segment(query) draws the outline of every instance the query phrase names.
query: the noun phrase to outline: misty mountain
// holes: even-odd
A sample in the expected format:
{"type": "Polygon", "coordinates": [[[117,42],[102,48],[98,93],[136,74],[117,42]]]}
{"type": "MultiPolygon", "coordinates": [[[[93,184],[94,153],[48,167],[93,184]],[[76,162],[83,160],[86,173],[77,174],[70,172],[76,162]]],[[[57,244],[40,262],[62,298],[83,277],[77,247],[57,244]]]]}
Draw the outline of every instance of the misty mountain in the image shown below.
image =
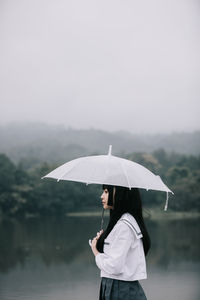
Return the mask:
{"type": "Polygon", "coordinates": [[[157,135],[138,135],[123,131],[115,132],[109,132],[93,129],[83,130],[79,130],[71,128],[66,128],[60,125],[49,125],[38,123],[12,123],[8,125],[0,126],[0,152],[8,155],[14,162],[18,162],[23,159],[28,159],[37,162],[45,161],[53,163],[61,163],[80,156],[95,154],[107,154],[109,145],[113,144],[113,154],[122,156],[134,152],[151,152],[161,148],[168,152],[175,152],[188,155],[199,155],[200,151],[200,131],[189,133],[155,134],[157,135]]]}

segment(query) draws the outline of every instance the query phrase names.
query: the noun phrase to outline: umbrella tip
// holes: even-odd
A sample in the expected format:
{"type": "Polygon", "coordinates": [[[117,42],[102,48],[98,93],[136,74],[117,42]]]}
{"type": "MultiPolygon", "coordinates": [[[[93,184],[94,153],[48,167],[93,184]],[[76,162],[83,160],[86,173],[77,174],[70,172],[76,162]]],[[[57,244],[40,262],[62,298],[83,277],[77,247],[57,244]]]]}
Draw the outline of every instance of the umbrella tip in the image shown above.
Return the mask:
{"type": "Polygon", "coordinates": [[[109,148],[108,155],[111,155],[112,149],[112,145],[109,145],[109,148]]]}

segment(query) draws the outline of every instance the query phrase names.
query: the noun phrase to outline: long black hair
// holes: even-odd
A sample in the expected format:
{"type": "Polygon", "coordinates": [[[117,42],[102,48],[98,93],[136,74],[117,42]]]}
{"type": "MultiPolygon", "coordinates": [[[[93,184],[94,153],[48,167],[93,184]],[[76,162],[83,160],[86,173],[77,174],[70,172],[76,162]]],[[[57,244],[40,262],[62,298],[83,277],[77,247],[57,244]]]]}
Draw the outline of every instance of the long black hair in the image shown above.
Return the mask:
{"type": "Polygon", "coordinates": [[[150,248],[151,244],[150,238],[144,222],[142,211],[142,204],[139,191],[137,188],[129,189],[129,188],[117,186],[103,185],[103,189],[108,189],[109,195],[108,201],[108,205],[113,205],[113,209],[110,209],[110,219],[108,225],[106,229],[100,237],[97,242],[97,250],[102,253],[103,251],[104,241],[115,225],[124,213],[130,213],[134,217],[138,224],[143,236],[142,240],[143,242],[144,252],[146,256],[150,248]],[[114,203],[112,202],[114,199],[114,203]],[[114,190],[115,187],[115,192],[114,190]]]}

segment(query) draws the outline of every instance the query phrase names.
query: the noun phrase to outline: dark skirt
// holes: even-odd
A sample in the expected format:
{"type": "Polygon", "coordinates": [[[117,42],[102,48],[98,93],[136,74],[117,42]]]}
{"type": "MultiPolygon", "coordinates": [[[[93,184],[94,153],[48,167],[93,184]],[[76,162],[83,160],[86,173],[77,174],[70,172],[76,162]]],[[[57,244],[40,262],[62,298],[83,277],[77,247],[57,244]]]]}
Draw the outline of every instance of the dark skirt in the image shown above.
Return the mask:
{"type": "Polygon", "coordinates": [[[99,300],[147,300],[147,299],[141,286],[139,282],[137,281],[125,281],[107,278],[102,278],[101,283],[100,291],[99,300]]]}

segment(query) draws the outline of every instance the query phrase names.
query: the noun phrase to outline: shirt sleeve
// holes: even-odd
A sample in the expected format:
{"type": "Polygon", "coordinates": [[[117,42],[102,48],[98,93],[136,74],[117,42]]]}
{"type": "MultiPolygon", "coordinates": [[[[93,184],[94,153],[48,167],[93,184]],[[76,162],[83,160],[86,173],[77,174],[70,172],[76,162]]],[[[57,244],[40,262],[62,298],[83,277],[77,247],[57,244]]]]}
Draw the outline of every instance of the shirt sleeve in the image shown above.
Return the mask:
{"type": "Polygon", "coordinates": [[[102,253],[97,254],[95,258],[96,263],[99,269],[109,274],[116,275],[118,275],[123,272],[123,268],[126,258],[128,252],[130,247],[133,242],[134,238],[132,231],[128,225],[123,222],[118,223],[120,224],[114,225],[116,226],[115,230],[116,234],[113,240],[112,240],[108,254],[102,253]]]}

